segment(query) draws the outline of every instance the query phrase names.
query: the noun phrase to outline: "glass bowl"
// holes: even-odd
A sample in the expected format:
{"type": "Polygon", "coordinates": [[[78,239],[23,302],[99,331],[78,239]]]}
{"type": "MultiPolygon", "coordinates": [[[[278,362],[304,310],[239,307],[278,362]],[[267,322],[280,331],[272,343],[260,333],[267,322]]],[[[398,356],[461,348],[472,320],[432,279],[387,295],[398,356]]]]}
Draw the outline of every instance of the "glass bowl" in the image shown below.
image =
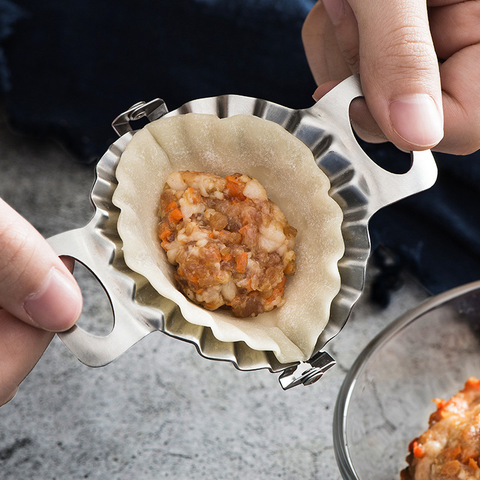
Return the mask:
{"type": "Polygon", "coordinates": [[[462,388],[467,378],[471,376],[480,377],[480,282],[474,282],[431,298],[395,321],[377,336],[362,352],[347,375],[339,393],[335,408],[333,429],[335,454],[342,477],[349,480],[399,480],[401,470],[407,466],[405,461],[409,442],[427,429],[429,416],[436,408],[432,398],[449,398],[462,388]]]}

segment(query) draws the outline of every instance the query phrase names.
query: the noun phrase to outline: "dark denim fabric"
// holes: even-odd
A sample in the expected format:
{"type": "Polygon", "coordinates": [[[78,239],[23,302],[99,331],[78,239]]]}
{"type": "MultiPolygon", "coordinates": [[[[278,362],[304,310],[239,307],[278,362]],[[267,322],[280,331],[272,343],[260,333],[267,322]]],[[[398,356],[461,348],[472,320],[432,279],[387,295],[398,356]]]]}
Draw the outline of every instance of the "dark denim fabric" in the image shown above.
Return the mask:
{"type": "Polygon", "coordinates": [[[303,51],[300,32],[303,20],[314,2],[310,0],[127,0],[110,1],[74,0],[0,0],[0,11],[4,16],[10,35],[3,28],[3,70],[5,101],[11,122],[22,130],[61,136],[80,157],[87,160],[98,157],[115,137],[109,123],[120,113],[138,101],[162,97],[171,110],[192,99],[231,93],[263,98],[293,107],[305,107],[313,103],[311,96],[315,87],[303,51]]]}
{"type": "MultiPolygon", "coordinates": [[[[385,208],[374,215],[370,224],[372,244],[389,246],[396,253],[399,263],[409,267],[433,294],[473,281],[480,279],[480,152],[466,156],[457,156],[434,153],[439,170],[439,174],[436,184],[428,190],[410,197],[385,208]]],[[[396,171],[404,171],[410,156],[400,152],[390,144],[379,145],[363,145],[366,152],[380,164],[396,171]]]]}
{"type": "MultiPolygon", "coordinates": [[[[233,93],[262,98],[295,108],[312,105],[311,95],[315,87],[305,59],[300,34],[302,23],[315,0],[141,0],[133,1],[51,0],[0,0],[0,76],[4,103],[10,122],[17,128],[30,133],[57,137],[84,161],[96,160],[116,137],[110,125],[114,117],[135,102],[161,96],[171,110],[194,98],[233,93]]],[[[401,268],[406,264],[433,293],[479,278],[480,268],[480,217],[479,212],[480,154],[465,157],[436,155],[440,170],[438,182],[431,190],[386,208],[375,215],[371,222],[372,246],[383,245],[394,252],[401,268]]],[[[390,145],[364,145],[365,150],[381,164],[393,168],[406,162],[405,156],[390,145]]]]}

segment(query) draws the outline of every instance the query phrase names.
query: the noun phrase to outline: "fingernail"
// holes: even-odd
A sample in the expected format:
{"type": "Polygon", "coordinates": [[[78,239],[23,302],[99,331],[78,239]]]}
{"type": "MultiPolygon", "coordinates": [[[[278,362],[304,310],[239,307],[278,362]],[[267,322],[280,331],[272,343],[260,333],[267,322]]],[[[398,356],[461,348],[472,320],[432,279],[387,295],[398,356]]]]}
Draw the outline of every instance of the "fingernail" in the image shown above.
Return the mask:
{"type": "Polygon", "coordinates": [[[323,0],[323,3],[325,10],[333,25],[337,25],[341,20],[344,16],[346,11],[345,4],[344,0],[323,0]]]}
{"type": "Polygon", "coordinates": [[[18,391],[18,387],[16,387],[5,399],[5,400],[0,399],[0,406],[6,405],[8,403],[15,397],[18,391]]]}
{"type": "Polygon", "coordinates": [[[320,86],[314,92],[312,96],[313,100],[316,101],[320,100],[320,99],[323,95],[323,91],[320,86]]]}
{"type": "Polygon", "coordinates": [[[80,315],[82,306],[82,300],[79,288],[63,274],[54,267],[50,271],[43,285],[38,292],[29,296],[24,303],[24,308],[31,319],[33,323],[44,329],[52,331],[63,331],[73,325],[80,315]]]}
{"type": "Polygon", "coordinates": [[[438,144],[443,137],[444,133],[443,128],[443,117],[436,104],[433,98],[427,94],[414,94],[401,97],[391,102],[390,107],[390,118],[392,126],[396,133],[406,141],[414,145],[421,147],[430,147],[438,144]]]}

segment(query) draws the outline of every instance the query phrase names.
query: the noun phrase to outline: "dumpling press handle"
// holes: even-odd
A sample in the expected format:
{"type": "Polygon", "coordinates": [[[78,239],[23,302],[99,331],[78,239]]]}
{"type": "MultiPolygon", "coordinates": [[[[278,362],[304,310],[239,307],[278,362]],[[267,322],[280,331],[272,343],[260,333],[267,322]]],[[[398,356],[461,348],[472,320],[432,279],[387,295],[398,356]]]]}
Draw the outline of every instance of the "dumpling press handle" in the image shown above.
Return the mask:
{"type": "Polygon", "coordinates": [[[105,336],[94,335],[75,325],[70,330],[58,334],[59,337],[77,358],[83,363],[92,367],[98,367],[106,365],[115,359],[156,328],[147,322],[133,319],[128,307],[133,298],[128,294],[128,285],[122,285],[123,280],[118,272],[118,278],[112,278],[112,274],[106,267],[109,263],[109,259],[104,257],[108,253],[104,244],[97,239],[93,242],[88,225],[83,228],[62,233],[48,239],[49,243],[58,255],[71,257],[82,264],[93,274],[104,289],[109,299],[113,314],[113,326],[111,332],[105,336]],[[108,290],[105,285],[109,285],[108,290]]]}
{"type": "MultiPolygon", "coordinates": [[[[318,102],[308,109],[309,113],[322,120],[338,133],[338,141],[342,142],[344,148],[356,171],[363,175],[369,197],[368,212],[369,217],[380,209],[392,203],[427,189],[434,185],[438,171],[432,152],[428,150],[411,152],[411,168],[405,174],[394,174],[378,166],[363,150],[356,140],[351,125],[349,109],[353,100],[363,96],[359,76],[355,75],[346,79],[321,98],[318,102]]],[[[332,145],[332,149],[341,148],[341,145],[332,145]]]]}

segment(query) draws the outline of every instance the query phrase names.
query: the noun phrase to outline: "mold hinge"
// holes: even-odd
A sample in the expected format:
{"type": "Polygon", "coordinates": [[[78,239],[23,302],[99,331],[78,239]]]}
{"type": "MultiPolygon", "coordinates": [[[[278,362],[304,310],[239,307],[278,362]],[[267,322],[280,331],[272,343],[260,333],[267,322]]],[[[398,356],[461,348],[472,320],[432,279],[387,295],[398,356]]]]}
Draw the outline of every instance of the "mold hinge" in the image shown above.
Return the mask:
{"type": "Polygon", "coordinates": [[[112,123],[112,127],[119,136],[125,135],[124,134],[133,130],[132,124],[130,123],[145,117],[151,122],[165,115],[168,111],[167,107],[164,101],[158,97],[148,102],[142,101],[133,105],[127,110],[116,117],[112,123]]]}
{"type": "Polygon", "coordinates": [[[305,386],[313,384],[323,376],[325,372],[335,365],[335,360],[326,352],[317,352],[311,359],[306,362],[301,362],[297,365],[286,368],[280,376],[279,381],[283,389],[286,390],[295,386],[302,384],[305,386]]]}

